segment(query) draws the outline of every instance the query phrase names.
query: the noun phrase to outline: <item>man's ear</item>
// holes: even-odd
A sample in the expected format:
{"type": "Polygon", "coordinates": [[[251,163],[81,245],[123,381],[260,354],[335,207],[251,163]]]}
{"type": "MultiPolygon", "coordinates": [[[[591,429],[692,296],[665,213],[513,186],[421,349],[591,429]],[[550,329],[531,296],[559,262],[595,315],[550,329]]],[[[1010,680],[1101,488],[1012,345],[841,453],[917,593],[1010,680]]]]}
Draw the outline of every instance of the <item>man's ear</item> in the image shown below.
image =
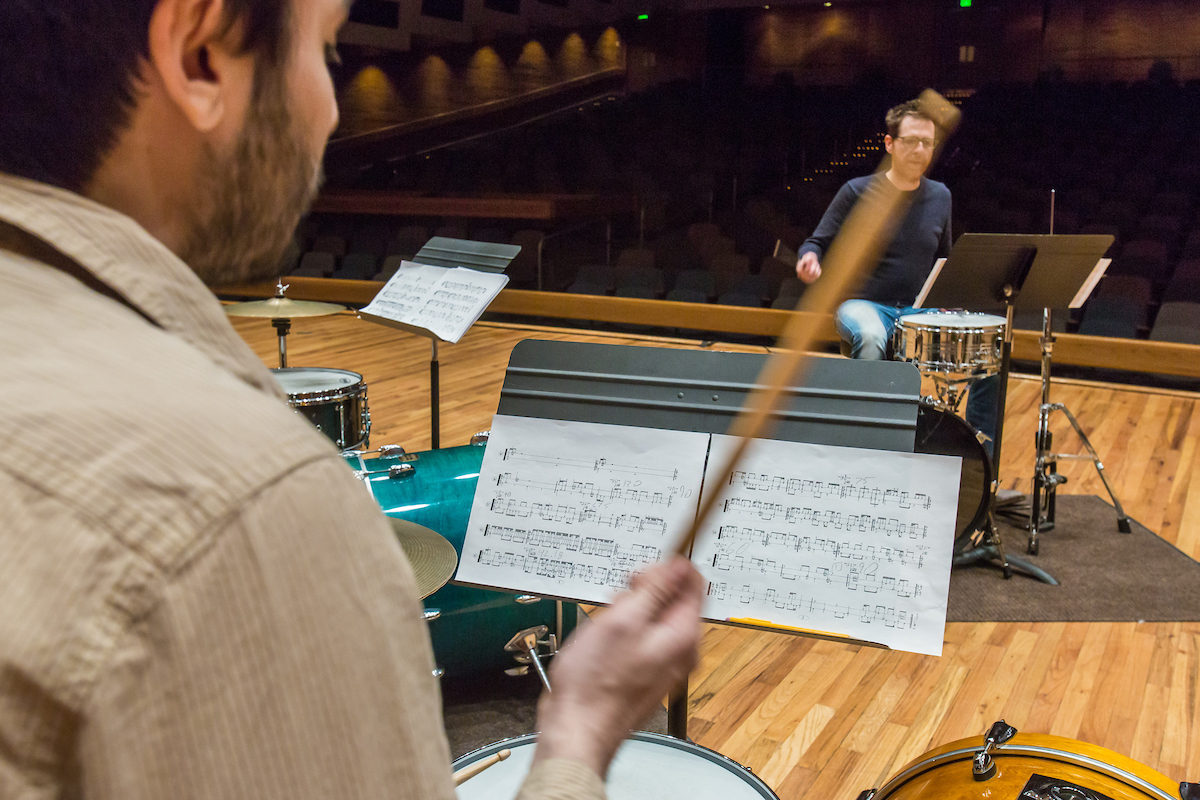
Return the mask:
{"type": "Polygon", "coordinates": [[[886,152],[890,154],[893,150],[894,141],[890,134],[885,134],[884,140],[885,148],[886,152]]]}
{"type": "Polygon", "coordinates": [[[149,29],[149,63],[147,68],[179,110],[199,132],[208,133],[219,127],[231,110],[233,97],[248,95],[253,79],[253,58],[239,51],[239,25],[227,25],[224,0],[159,0],[152,14],[149,29]]]}

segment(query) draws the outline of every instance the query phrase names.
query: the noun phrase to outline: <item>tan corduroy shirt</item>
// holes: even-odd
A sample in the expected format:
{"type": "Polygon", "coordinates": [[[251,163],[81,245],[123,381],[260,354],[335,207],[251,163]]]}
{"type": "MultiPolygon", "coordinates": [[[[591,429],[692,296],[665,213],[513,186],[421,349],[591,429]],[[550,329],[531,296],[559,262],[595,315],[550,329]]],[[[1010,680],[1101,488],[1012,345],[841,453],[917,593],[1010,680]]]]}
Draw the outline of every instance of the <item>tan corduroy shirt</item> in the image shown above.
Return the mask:
{"type": "MultiPolygon", "coordinates": [[[[454,797],[429,642],[408,565],[376,505],[324,437],[287,407],[268,372],[229,325],[218,302],[185,265],[129,218],[73,194],[0,174],[0,798],[374,798],[436,800],[454,797]]],[[[576,761],[546,761],[529,777],[523,798],[603,798],[600,779],[576,761]]]]}

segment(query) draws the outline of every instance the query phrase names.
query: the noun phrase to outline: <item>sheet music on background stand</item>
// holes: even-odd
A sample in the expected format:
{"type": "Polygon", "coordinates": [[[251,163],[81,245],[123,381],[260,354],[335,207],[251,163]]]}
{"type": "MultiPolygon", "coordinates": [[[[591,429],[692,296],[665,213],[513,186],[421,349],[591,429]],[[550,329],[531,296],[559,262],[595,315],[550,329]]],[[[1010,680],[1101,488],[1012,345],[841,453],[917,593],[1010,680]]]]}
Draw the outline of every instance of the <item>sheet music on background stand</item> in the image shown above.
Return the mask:
{"type": "Polygon", "coordinates": [[[431,345],[430,373],[431,450],[440,448],[440,367],[438,342],[456,343],[482,315],[509,280],[502,272],[520,250],[519,246],[434,237],[414,257],[413,262],[403,262],[401,267],[359,314],[360,318],[429,338],[431,345]]]}

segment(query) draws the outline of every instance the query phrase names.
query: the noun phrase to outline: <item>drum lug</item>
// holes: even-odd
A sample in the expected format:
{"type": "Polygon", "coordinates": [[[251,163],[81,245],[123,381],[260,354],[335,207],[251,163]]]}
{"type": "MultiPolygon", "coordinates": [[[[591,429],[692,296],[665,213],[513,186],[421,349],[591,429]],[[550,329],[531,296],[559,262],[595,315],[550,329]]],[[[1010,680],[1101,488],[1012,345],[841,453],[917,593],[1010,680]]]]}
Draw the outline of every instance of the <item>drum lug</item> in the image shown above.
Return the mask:
{"type": "Polygon", "coordinates": [[[474,434],[470,439],[470,444],[476,446],[485,446],[487,443],[490,436],[490,431],[482,431],[474,434]]]}
{"type": "Polygon", "coordinates": [[[527,594],[521,594],[514,597],[515,602],[525,605],[528,604],[532,604],[540,602],[543,599],[539,596],[527,594]]]}
{"type": "Polygon", "coordinates": [[[441,679],[445,673],[444,669],[440,667],[436,667],[432,670],[432,674],[435,679],[441,679]]]}
{"type": "Polygon", "coordinates": [[[415,472],[415,467],[411,464],[405,463],[393,465],[388,468],[387,473],[389,479],[398,479],[411,477],[415,472]]]}
{"type": "Polygon", "coordinates": [[[441,610],[437,608],[426,608],[423,612],[423,620],[426,622],[430,622],[441,617],[441,610]]]}
{"type": "Polygon", "coordinates": [[[856,800],[873,800],[876,793],[877,789],[871,789],[873,790],[864,791],[859,794],[856,800]]]}
{"type": "Polygon", "coordinates": [[[386,445],[381,445],[378,449],[379,456],[384,458],[397,457],[401,456],[405,454],[405,450],[403,446],[392,444],[388,444],[386,445]]]}
{"type": "Polygon", "coordinates": [[[972,771],[975,781],[987,781],[996,775],[997,769],[995,762],[991,755],[994,749],[1010,740],[1018,732],[1013,726],[1009,725],[1003,720],[998,720],[989,730],[985,736],[983,749],[976,752],[973,759],[972,771]]]}

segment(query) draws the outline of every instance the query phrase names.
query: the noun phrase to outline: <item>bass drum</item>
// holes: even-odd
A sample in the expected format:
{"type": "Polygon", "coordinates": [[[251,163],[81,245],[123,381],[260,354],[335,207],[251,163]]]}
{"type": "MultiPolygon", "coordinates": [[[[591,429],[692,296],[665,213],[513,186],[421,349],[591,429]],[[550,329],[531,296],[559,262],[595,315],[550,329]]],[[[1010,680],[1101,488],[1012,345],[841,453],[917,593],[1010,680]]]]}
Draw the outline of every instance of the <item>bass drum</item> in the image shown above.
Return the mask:
{"type": "Polygon", "coordinates": [[[990,752],[996,771],[990,778],[977,779],[973,769],[974,756],[983,749],[984,736],[964,739],[930,751],[907,765],[881,788],[861,793],[858,800],[982,800],[986,798],[1008,798],[1029,800],[1181,800],[1181,785],[1151,768],[1105,748],[1059,736],[1019,733],[990,752]]]}
{"type": "MultiPolygon", "coordinates": [[[[619,747],[606,778],[606,796],[613,800],[779,800],[767,785],[745,768],[725,756],[690,742],[655,733],[635,732],[619,747]]],[[[456,771],[505,749],[511,750],[511,755],[461,784],[456,790],[459,800],[514,800],[529,770],[536,743],[536,733],[494,743],[462,756],[452,764],[456,771]]]]}
{"type": "Polygon", "coordinates": [[[992,461],[973,428],[960,417],[923,402],[918,411],[914,451],[918,453],[957,456],[962,458],[956,531],[956,539],[978,530],[984,523],[988,509],[993,473],[992,461]]]}
{"type": "MultiPolygon", "coordinates": [[[[423,601],[428,616],[440,612],[428,622],[436,663],[449,677],[482,672],[500,672],[520,665],[504,647],[519,630],[545,624],[560,645],[577,623],[578,604],[448,584],[423,601]]],[[[357,455],[346,456],[346,461],[358,473],[386,515],[416,523],[439,533],[453,545],[460,558],[485,446],[479,444],[394,456],[365,459],[357,455]]]]}

